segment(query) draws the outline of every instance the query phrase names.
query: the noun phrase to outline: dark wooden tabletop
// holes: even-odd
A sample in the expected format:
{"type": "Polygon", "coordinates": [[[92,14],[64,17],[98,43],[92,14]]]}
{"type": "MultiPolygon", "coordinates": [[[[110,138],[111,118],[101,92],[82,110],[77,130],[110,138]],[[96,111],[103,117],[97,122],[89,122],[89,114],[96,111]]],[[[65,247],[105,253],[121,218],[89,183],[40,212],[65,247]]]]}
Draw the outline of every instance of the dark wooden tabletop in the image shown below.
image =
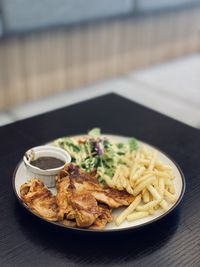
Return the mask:
{"type": "Polygon", "coordinates": [[[0,266],[22,267],[51,266],[150,266],[200,266],[200,131],[114,94],[107,95],[64,108],[11,124],[0,128],[0,243],[0,266]],[[111,234],[104,233],[92,235],[84,232],[77,234],[73,232],[61,230],[35,217],[18,204],[12,188],[12,175],[15,167],[27,149],[34,146],[45,143],[55,138],[62,136],[83,133],[94,127],[101,127],[102,132],[135,137],[158,147],[167,153],[180,165],[186,178],[186,191],[180,206],[165,218],[142,229],[121,234],[117,233],[111,234]]]}

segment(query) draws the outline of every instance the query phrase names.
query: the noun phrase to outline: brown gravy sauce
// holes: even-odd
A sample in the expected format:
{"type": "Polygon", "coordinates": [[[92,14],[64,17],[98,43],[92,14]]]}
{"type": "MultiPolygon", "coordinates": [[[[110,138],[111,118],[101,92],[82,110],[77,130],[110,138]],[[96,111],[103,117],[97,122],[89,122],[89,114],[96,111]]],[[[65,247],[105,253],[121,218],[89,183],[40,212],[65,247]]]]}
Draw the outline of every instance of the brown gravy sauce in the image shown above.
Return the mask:
{"type": "Polygon", "coordinates": [[[57,158],[53,157],[40,157],[36,159],[31,161],[30,164],[34,166],[44,170],[56,168],[63,166],[65,163],[65,162],[57,158]]]}

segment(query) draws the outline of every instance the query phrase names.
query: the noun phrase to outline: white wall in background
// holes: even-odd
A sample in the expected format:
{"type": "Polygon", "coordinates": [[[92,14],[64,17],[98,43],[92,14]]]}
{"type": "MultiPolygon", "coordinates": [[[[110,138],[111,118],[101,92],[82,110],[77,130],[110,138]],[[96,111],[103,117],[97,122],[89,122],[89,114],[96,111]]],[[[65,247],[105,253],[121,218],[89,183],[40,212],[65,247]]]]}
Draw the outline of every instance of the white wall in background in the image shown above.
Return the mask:
{"type": "Polygon", "coordinates": [[[107,17],[115,15],[119,15],[129,13],[133,11],[134,7],[134,0],[1,0],[2,9],[5,27],[7,31],[20,31],[54,25],[61,24],[75,23],[86,20],[95,19],[103,17],[107,17]]]}
{"type": "Polygon", "coordinates": [[[196,0],[136,0],[136,5],[139,11],[147,11],[160,9],[165,8],[170,8],[183,5],[186,4],[191,4],[199,2],[200,4],[200,1],[196,0]]]}

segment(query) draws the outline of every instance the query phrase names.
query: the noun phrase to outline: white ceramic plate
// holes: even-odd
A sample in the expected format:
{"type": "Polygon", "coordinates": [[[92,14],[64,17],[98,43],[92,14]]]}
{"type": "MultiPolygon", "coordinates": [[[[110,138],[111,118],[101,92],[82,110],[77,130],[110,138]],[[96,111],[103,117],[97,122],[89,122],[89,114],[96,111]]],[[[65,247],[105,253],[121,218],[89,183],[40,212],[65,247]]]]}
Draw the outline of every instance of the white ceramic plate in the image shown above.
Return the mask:
{"type": "MultiPolygon", "coordinates": [[[[180,202],[184,194],[185,190],[185,179],[183,174],[179,166],[167,155],[156,148],[158,150],[158,154],[157,158],[166,164],[170,165],[175,176],[174,183],[175,188],[176,192],[177,200],[175,203],[169,205],[169,210],[165,211],[161,210],[157,210],[154,214],[149,216],[132,222],[124,221],[120,226],[116,226],[115,222],[108,223],[104,229],[99,231],[119,231],[131,229],[141,227],[145,225],[156,221],[162,218],[171,212],[180,202]]],[[[32,213],[43,220],[45,219],[36,214],[27,207],[22,201],[20,197],[20,186],[28,180],[32,178],[32,175],[27,169],[22,160],[16,168],[13,177],[13,188],[16,195],[21,204],[26,208],[32,213]]],[[[111,135],[104,135],[111,139],[115,142],[122,142],[127,141],[128,137],[117,136],[111,135]]],[[[95,231],[97,230],[92,230],[76,228],[67,227],[59,223],[55,222],[52,222],[45,220],[50,223],[55,224],[60,227],[77,230],[88,231],[95,231]]],[[[124,208],[120,208],[113,210],[113,216],[115,217],[122,212],[124,208]]],[[[51,191],[56,194],[56,189],[52,187],[51,191]]],[[[145,143],[145,144],[151,148],[153,147],[145,143]]],[[[139,141],[139,144],[143,144],[143,142],[139,141]]]]}

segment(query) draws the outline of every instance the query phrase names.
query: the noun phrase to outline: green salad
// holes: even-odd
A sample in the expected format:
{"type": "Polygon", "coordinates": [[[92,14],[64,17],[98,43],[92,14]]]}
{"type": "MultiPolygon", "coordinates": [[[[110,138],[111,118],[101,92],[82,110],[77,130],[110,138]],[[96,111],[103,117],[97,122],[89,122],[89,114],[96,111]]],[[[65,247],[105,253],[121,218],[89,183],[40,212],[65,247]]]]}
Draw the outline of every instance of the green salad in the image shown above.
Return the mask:
{"type": "Polygon", "coordinates": [[[114,175],[116,168],[118,164],[127,164],[124,160],[124,156],[128,153],[132,153],[133,151],[138,149],[138,141],[134,138],[129,138],[127,142],[123,143],[116,143],[111,140],[107,137],[101,135],[101,131],[99,128],[95,128],[88,132],[88,135],[79,137],[80,138],[74,137],[66,137],[60,138],[55,141],[55,145],[64,149],[69,152],[72,158],[72,162],[73,162],[87,172],[96,172],[98,179],[103,185],[106,181],[102,178],[106,175],[112,179],[114,175]]]}

